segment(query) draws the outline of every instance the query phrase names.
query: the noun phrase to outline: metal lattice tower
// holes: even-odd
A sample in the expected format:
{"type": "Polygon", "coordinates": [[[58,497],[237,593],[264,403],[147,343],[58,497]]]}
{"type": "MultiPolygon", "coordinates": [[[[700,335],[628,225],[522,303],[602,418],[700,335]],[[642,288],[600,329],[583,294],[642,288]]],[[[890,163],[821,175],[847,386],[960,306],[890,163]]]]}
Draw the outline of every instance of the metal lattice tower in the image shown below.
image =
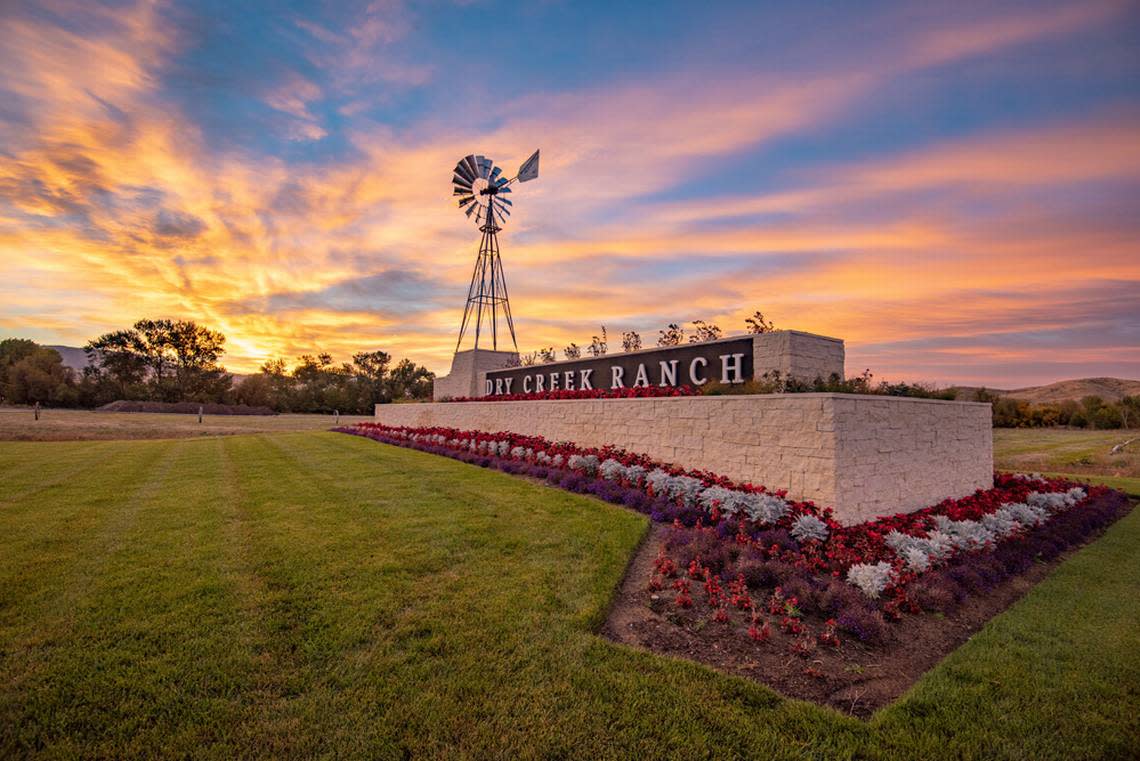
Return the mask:
{"type": "Polygon", "coordinates": [[[490,330],[493,350],[497,350],[498,330],[498,320],[500,312],[505,318],[514,350],[518,351],[517,343],[498,243],[497,234],[501,228],[492,221],[494,198],[489,203],[492,209],[487,222],[480,227],[482,237],[468,292],[467,300],[462,319],[456,351],[460,348],[468,326],[474,321],[474,348],[478,349],[485,319],[490,330]]]}
{"type": "Polygon", "coordinates": [[[525,182],[538,177],[539,154],[537,150],[520,168],[515,178],[508,180],[491,160],[479,155],[467,155],[456,164],[453,176],[453,195],[459,196],[459,207],[480,226],[482,237],[469,288],[456,347],[458,353],[469,327],[474,324],[474,348],[478,349],[480,340],[485,330],[490,329],[493,350],[497,350],[500,315],[504,317],[515,353],[518,349],[497,236],[510,214],[513,203],[506,196],[512,192],[513,182],[525,182]]]}

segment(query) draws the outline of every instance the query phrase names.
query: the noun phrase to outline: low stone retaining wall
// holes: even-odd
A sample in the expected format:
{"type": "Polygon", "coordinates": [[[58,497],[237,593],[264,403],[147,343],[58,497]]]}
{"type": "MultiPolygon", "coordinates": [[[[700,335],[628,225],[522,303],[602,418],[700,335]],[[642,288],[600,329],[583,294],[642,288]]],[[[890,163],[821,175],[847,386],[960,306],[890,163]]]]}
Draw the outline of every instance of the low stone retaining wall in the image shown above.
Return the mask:
{"type": "Polygon", "coordinates": [[[835,508],[836,519],[849,526],[880,515],[912,510],[992,486],[992,437],[990,405],[980,403],[823,393],[800,394],[675,397],[632,399],[561,400],[376,405],[376,421],[387,425],[419,427],[442,426],[466,430],[507,431],[597,447],[613,445],[685,467],[706,470],[774,489],[785,488],[792,497],[835,508]]]}

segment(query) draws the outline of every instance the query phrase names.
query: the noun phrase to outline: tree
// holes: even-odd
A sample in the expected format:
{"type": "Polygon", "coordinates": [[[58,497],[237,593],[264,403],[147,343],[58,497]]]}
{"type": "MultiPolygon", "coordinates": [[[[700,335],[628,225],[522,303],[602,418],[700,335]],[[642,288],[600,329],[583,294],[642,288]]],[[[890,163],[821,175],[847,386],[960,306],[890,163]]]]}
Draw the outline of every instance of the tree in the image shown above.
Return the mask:
{"type": "Polygon", "coordinates": [[[174,377],[178,400],[203,401],[218,401],[229,387],[232,380],[218,363],[224,351],[225,338],[223,334],[192,322],[193,321],[161,321],[157,337],[166,341],[162,352],[173,355],[174,377]]]}
{"type": "Polygon", "coordinates": [[[581,358],[581,348],[575,343],[571,343],[563,350],[566,358],[572,360],[581,358]]]}
{"type": "Polygon", "coordinates": [[[273,387],[268,375],[264,373],[258,373],[247,377],[238,382],[233,390],[233,396],[236,403],[256,407],[267,407],[278,410],[273,387]]]}
{"type": "Polygon", "coordinates": [[[692,322],[695,329],[695,333],[689,337],[689,343],[698,343],[712,341],[720,339],[722,332],[718,325],[705,323],[703,320],[696,320],[692,322]]]}
{"type": "Polygon", "coordinates": [[[596,335],[592,337],[592,342],[586,349],[589,354],[594,357],[598,357],[606,354],[608,349],[608,337],[606,329],[602,324],[601,329],[602,334],[600,338],[596,335]]]}
{"type": "Polygon", "coordinates": [[[622,334],[622,343],[623,351],[627,352],[639,350],[642,348],[642,340],[639,334],[635,331],[629,331],[622,334]]]}
{"type": "Polygon", "coordinates": [[[6,369],[4,389],[0,393],[9,402],[16,404],[33,404],[37,402],[51,406],[74,406],[80,398],[75,387],[73,371],[62,364],[62,358],[57,351],[36,345],[31,353],[27,354],[6,369]]]}
{"type": "Polygon", "coordinates": [[[750,334],[761,334],[773,332],[775,328],[774,324],[770,321],[766,320],[763,314],[760,310],[756,310],[753,315],[745,320],[747,331],[750,334]]]}
{"type": "Polygon", "coordinates": [[[1140,396],[1131,395],[1127,395],[1120,400],[1119,404],[1122,427],[1127,428],[1138,420],[1140,420],[1140,396]]]}
{"type": "Polygon", "coordinates": [[[120,330],[104,334],[88,342],[84,347],[89,363],[84,372],[86,382],[91,388],[90,393],[95,397],[94,403],[99,404],[119,399],[145,399],[148,391],[143,384],[147,374],[148,366],[146,358],[138,349],[137,334],[132,330],[120,330]]]}
{"type": "Polygon", "coordinates": [[[129,329],[104,334],[89,342],[84,348],[93,369],[86,373],[89,383],[119,392],[117,398],[148,398],[165,401],[221,401],[231,384],[231,379],[218,363],[225,341],[224,335],[191,321],[155,320],[146,319],[138,321],[129,329]]]}
{"type": "Polygon", "coordinates": [[[7,398],[5,390],[9,369],[15,364],[34,353],[39,346],[34,341],[27,339],[12,338],[0,341],[0,398],[7,398]]]}
{"type": "Polygon", "coordinates": [[[677,346],[681,345],[684,340],[684,331],[680,326],[674,323],[670,323],[665,330],[659,331],[660,336],[657,345],[662,347],[677,346]]]}
{"type": "Polygon", "coordinates": [[[418,366],[408,359],[403,359],[392,370],[389,377],[390,399],[425,399],[430,397],[432,392],[432,382],[435,376],[423,366],[418,366]]]}
{"type": "Polygon", "coordinates": [[[390,399],[388,387],[388,368],[391,361],[391,355],[381,350],[377,350],[370,352],[361,352],[353,355],[353,372],[358,382],[363,388],[365,397],[362,401],[366,405],[373,405],[390,399]]]}

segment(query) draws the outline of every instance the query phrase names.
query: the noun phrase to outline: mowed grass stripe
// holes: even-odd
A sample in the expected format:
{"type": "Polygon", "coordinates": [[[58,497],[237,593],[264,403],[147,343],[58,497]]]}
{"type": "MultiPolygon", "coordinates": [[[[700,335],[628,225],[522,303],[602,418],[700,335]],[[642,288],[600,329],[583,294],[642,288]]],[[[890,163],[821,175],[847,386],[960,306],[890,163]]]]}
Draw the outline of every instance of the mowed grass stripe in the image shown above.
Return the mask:
{"type": "Polygon", "coordinates": [[[199,742],[216,724],[210,719],[236,690],[233,675],[239,672],[228,646],[232,606],[216,561],[220,549],[217,515],[208,507],[219,498],[216,448],[205,442],[162,442],[148,445],[162,457],[148,457],[145,445],[133,467],[141,476],[134,490],[123,493],[119,482],[104,482],[102,490],[89,485],[92,503],[104,503],[108,492],[122,496],[111,505],[99,505],[106,518],[96,541],[85,547],[80,572],[62,587],[70,609],[59,621],[40,620],[41,628],[53,632],[30,663],[16,658],[11,662],[26,669],[14,679],[19,694],[5,694],[3,715],[17,747],[34,747],[61,738],[64,750],[74,743],[107,757],[136,754],[166,742],[199,742]]]}
{"type": "Polygon", "coordinates": [[[81,483],[92,473],[103,468],[108,458],[132,457],[137,450],[129,442],[72,442],[57,444],[0,441],[0,510],[22,503],[51,490],[67,489],[81,483]]]}

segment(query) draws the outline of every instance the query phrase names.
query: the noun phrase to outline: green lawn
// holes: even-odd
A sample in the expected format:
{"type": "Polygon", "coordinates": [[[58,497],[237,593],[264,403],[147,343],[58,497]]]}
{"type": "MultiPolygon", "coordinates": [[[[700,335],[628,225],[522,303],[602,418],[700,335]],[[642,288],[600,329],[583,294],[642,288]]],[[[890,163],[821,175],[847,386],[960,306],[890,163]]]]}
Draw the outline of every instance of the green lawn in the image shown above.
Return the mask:
{"type": "Polygon", "coordinates": [[[1140,430],[1110,431],[1059,429],[994,429],[994,451],[995,467],[999,470],[1039,472],[1054,475],[1063,475],[1094,483],[1104,484],[1140,498],[1140,430]],[[1112,448],[1119,444],[1128,444],[1113,455],[1112,448]]]}
{"type": "Polygon", "coordinates": [[[936,668],[905,697],[865,723],[699,666],[615,646],[592,634],[646,526],[645,518],[593,500],[440,458],[338,434],[301,433],[153,441],[0,442],[0,758],[262,757],[679,758],[1125,758],[1140,750],[1140,516],[1135,511],[936,668]]]}

